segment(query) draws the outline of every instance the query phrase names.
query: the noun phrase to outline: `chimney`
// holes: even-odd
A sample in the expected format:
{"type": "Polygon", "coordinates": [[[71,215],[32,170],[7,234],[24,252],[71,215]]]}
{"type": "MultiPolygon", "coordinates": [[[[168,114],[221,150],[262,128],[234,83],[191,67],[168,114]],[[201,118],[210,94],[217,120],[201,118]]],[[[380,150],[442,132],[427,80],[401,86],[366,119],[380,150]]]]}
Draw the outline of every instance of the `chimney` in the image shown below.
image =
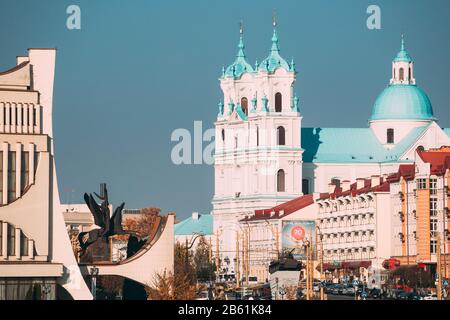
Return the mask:
{"type": "Polygon", "coordinates": [[[275,215],[275,211],[271,211],[270,213],[270,217],[273,217],[275,215]]]}
{"type": "Polygon", "coordinates": [[[197,212],[193,212],[192,215],[192,219],[194,220],[198,220],[199,218],[199,213],[197,212]]]}
{"type": "Polygon", "coordinates": [[[279,217],[282,217],[284,214],[285,213],[284,210],[280,210],[279,213],[279,217]]]}
{"type": "Polygon", "coordinates": [[[356,189],[358,190],[364,187],[365,183],[365,179],[363,178],[357,178],[356,181],[357,185],[356,189]]]}
{"type": "Polygon", "coordinates": [[[372,175],[371,178],[371,187],[374,187],[379,185],[380,183],[380,176],[376,175],[372,175]]]}
{"type": "Polygon", "coordinates": [[[333,183],[329,183],[328,186],[328,193],[330,193],[330,194],[334,193],[336,187],[333,183]]]}
{"type": "Polygon", "coordinates": [[[351,185],[349,180],[345,180],[343,181],[342,182],[342,191],[344,192],[349,190],[350,189],[350,185],[351,185]]]}

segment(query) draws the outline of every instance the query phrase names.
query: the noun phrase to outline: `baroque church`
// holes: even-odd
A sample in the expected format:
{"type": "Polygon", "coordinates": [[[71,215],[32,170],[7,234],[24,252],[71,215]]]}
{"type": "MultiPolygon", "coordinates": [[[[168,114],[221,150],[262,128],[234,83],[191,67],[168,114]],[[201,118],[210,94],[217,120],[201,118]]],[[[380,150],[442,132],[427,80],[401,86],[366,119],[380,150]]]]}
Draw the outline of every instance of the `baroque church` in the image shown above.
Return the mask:
{"type": "Polygon", "coordinates": [[[216,137],[215,160],[215,190],[213,201],[214,232],[219,240],[220,258],[229,275],[234,274],[234,263],[236,256],[237,235],[242,231],[239,221],[260,209],[270,208],[305,194],[328,191],[329,186],[345,180],[353,181],[357,178],[396,172],[401,164],[414,163],[415,149],[421,146],[426,149],[450,145],[450,128],[442,129],[437,123],[430,100],[425,92],[417,86],[414,71],[414,62],[406,49],[402,38],[400,50],[392,62],[391,71],[392,75],[388,85],[377,98],[368,121],[368,128],[304,128],[301,124],[302,116],[294,86],[297,74],[294,61],[286,61],[280,54],[278,34],[274,20],[270,52],[266,58],[253,66],[247,62],[242,27],[236,57],[233,63],[221,71],[220,86],[223,92],[223,101],[218,104],[219,112],[215,123],[216,137]]]}

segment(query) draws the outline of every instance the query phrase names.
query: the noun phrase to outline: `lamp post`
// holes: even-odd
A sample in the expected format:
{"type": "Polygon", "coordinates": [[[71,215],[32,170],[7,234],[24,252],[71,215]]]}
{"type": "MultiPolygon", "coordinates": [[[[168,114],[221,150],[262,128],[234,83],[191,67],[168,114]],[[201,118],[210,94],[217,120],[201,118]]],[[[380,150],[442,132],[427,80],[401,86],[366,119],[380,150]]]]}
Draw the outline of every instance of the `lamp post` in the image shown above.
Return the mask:
{"type": "Polygon", "coordinates": [[[195,242],[199,237],[203,236],[203,234],[195,234],[195,235],[192,239],[190,244],[188,243],[188,239],[186,236],[185,243],[185,270],[186,274],[188,272],[189,262],[189,251],[193,246],[195,242]]]}
{"type": "Polygon", "coordinates": [[[320,279],[321,283],[320,290],[320,298],[321,300],[325,300],[324,297],[324,283],[323,270],[323,234],[322,234],[319,226],[316,226],[316,232],[318,232],[318,235],[320,247],[320,279]]]}
{"type": "Polygon", "coordinates": [[[93,297],[94,300],[96,300],[96,290],[97,286],[96,281],[97,283],[97,277],[99,273],[99,268],[95,266],[92,266],[90,270],[91,278],[91,293],[93,297]]]}
{"type": "Polygon", "coordinates": [[[306,300],[310,300],[310,260],[309,262],[310,254],[310,241],[307,239],[306,238],[302,245],[304,248],[306,259],[305,277],[306,285],[306,300]]]}

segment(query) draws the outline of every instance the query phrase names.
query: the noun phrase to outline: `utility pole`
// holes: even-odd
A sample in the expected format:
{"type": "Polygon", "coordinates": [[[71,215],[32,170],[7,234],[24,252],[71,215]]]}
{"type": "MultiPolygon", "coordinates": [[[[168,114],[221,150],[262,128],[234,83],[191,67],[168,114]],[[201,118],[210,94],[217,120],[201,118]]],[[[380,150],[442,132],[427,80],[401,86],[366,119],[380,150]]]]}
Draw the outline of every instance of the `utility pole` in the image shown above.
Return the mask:
{"type": "Polygon", "coordinates": [[[246,274],[246,264],[245,259],[246,261],[246,255],[245,234],[245,228],[242,232],[242,275],[245,276],[246,274]]]}
{"type": "Polygon", "coordinates": [[[310,241],[307,239],[306,239],[303,244],[306,260],[305,270],[305,274],[306,294],[306,300],[310,300],[310,253],[311,250],[310,245],[310,241]]]}
{"type": "Polygon", "coordinates": [[[249,278],[248,280],[250,273],[250,227],[248,224],[247,242],[247,268],[246,283],[247,288],[249,285],[249,278]]]}
{"type": "Polygon", "coordinates": [[[216,234],[216,266],[217,278],[219,278],[220,268],[220,258],[219,235],[219,230],[217,230],[215,236],[216,234]]]}
{"type": "Polygon", "coordinates": [[[441,242],[439,233],[435,236],[437,236],[437,246],[436,250],[437,266],[436,274],[437,286],[437,296],[438,300],[442,300],[442,280],[441,251],[441,242]]]}
{"type": "Polygon", "coordinates": [[[239,266],[240,263],[239,258],[239,231],[236,231],[236,269],[235,273],[236,277],[236,288],[239,288],[240,273],[239,266]]]}
{"type": "Polygon", "coordinates": [[[279,241],[278,226],[274,226],[270,224],[270,222],[266,220],[266,222],[268,225],[270,229],[272,234],[275,239],[276,253],[276,257],[278,261],[280,257],[279,248],[279,241]]]}
{"type": "Polygon", "coordinates": [[[320,288],[320,300],[325,300],[324,297],[324,291],[323,284],[324,280],[323,273],[323,236],[319,227],[320,226],[316,226],[316,245],[317,247],[320,243],[320,279],[321,283],[320,288]],[[317,243],[317,238],[320,241],[318,242],[317,243]]]}
{"type": "Polygon", "coordinates": [[[314,258],[313,241],[312,230],[309,234],[311,240],[309,243],[309,261],[310,265],[309,270],[310,275],[309,280],[309,289],[311,290],[311,294],[310,295],[312,299],[314,296],[314,288],[313,284],[314,274],[314,258]]]}

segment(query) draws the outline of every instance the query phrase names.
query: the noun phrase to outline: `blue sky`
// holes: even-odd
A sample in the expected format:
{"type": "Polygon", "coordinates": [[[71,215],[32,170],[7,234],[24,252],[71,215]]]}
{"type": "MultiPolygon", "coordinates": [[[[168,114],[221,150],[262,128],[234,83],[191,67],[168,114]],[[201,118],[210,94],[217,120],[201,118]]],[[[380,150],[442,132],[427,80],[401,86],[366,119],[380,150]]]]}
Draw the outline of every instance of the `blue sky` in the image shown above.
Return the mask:
{"type": "Polygon", "coordinates": [[[300,98],[303,126],[344,127],[365,127],[376,97],[389,82],[391,61],[399,49],[401,33],[405,34],[407,48],[416,63],[415,75],[419,85],[428,93],[441,126],[450,128],[449,56],[450,4],[448,0],[419,1],[407,0],[385,1],[343,0],[275,1],[253,0],[202,1],[98,0],[72,1],[54,0],[2,0],[0,4],[0,71],[14,66],[16,55],[25,54],[28,47],[54,47],[58,48],[54,98],[54,126],[57,172],[62,202],[82,202],[82,193],[96,191],[100,182],[107,182],[112,202],[117,205],[124,200],[127,208],[158,206],[165,212],[174,211],[180,219],[195,211],[210,212],[213,192],[213,167],[206,165],[173,165],[169,154],[175,143],[170,141],[171,132],[178,127],[193,130],[194,120],[202,120],[204,129],[212,126],[217,114],[217,103],[221,96],[218,80],[222,66],[232,62],[237,51],[239,19],[244,19],[246,52],[250,62],[264,59],[270,48],[272,11],[277,11],[281,53],[287,59],[295,58],[298,73],[296,91],[300,98]],[[368,30],[366,26],[366,9],[371,3],[381,6],[382,30],[368,30]],[[70,31],[66,27],[66,8],[73,3],[81,7],[81,30],[70,31]]]}

